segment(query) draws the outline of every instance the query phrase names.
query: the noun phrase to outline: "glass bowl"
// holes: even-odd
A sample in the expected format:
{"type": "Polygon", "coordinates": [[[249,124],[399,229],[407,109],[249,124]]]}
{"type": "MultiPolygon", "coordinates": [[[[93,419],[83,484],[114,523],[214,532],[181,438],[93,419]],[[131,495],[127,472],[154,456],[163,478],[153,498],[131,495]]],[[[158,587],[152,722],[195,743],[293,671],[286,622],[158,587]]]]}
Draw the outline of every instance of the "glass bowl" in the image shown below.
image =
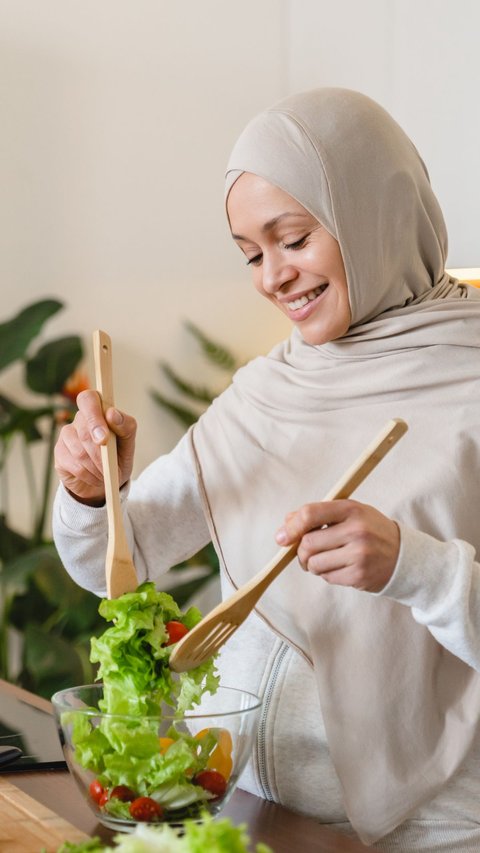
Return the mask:
{"type": "Polygon", "coordinates": [[[107,714],[98,709],[104,691],[101,683],[70,688],[55,693],[52,699],[59,735],[68,767],[88,804],[102,824],[117,831],[132,831],[138,822],[181,824],[188,818],[201,819],[202,811],[216,815],[231,797],[252,750],[260,716],[261,700],[253,694],[230,687],[219,687],[215,694],[203,696],[201,704],[177,718],[172,707],[163,706],[157,716],[135,716],[107,714]]]}

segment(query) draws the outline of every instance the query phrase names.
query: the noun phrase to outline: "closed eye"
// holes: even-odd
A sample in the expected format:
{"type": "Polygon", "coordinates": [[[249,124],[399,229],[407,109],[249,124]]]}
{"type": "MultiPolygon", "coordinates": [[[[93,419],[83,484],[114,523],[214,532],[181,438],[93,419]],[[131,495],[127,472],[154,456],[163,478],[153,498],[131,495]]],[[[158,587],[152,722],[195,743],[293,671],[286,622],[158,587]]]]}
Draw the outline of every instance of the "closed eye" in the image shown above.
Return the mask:
{"type": "Polygon", "coordinates": [[[309,235],[307,234],[303,236],[303,237],[296,241],[292,243],[288,244],[284,243],[282,244],[284,249],[290,250],[294,250],[299,249],[303,247],[309,235]]]}
{"type": "MultiPolygon", "coordinates": [[[[282,243],[282,248],[288,250],[296,250],[301,249],[304,245],[309,235],[308,233],[298,240],[288,244],[286,243],[282,243]]],[[[251,258],[247,259],[247,265],[252,265],[257,266],[261,264],[262,258],[262,253],[260,253],[251,258]]]]}

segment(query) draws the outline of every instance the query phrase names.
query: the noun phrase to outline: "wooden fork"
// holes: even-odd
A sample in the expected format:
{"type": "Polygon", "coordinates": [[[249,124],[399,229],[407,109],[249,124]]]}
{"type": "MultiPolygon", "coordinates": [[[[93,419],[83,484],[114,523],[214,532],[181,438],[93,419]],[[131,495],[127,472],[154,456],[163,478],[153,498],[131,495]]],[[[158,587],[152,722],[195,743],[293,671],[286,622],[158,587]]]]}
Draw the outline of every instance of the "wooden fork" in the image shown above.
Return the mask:
{"type": "MultiPolygon", "coordinates": [[[[297,554],[298,542],[281,549],[263,569],[227,599],[219,604],[178,642],[171,654],[169,663],[172,670],[180,672],[199,666],[218,651],[248,616],[261,596],[272,582],[297,554]]],[[[390,420],[373,441],[324,498],[325,501],[348,498],[354,490],[370,473],[408,429],[407,424],[401,419],[390,420]]]]}
{"type": "MultiPolygon", "coordinates": [[[[124,593],[136,591],[138,580],[127,541],[120,504],[116,436],[110,430],[107,444],[101,446],[101,456],[105,487],[108,524],[108,537],[106,561],[107,598],[116,598],[124,593]]],[[[112,350],[110,337],[103,331],[97,329],[93,334],[93,343],[96,385],[101,399],[103,412],[114,405],[112,366],[112,350]]]]}

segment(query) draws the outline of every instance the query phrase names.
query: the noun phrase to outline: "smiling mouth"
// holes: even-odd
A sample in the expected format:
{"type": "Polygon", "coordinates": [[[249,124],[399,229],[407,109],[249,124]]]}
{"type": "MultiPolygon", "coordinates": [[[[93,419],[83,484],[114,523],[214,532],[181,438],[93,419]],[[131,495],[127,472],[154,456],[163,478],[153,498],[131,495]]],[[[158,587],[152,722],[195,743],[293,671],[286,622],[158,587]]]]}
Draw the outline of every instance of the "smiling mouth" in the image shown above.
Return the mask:
{"type": "Polygon", "coordinates": [[[312,290],[306,294],[292,301],[286,303],[287,307],[291,310],[297,310],[303,307],[307,304],[315,299],[328,287],[328,283],[325,283],[312,290]]]}

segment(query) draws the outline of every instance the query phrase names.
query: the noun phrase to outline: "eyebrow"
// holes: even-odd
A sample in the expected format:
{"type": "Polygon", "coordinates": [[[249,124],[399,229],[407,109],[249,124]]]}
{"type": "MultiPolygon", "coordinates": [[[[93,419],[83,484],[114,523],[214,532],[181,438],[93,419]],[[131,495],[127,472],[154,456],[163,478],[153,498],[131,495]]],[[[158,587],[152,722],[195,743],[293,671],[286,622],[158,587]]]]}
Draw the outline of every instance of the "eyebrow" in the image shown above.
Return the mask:
{"type": "MultiPolygon", "coordinates": [[[[297,212],[291,212],[287,211],[273,218],[265,223],[261,228],[262,232],[266,233],[272,230],[279,222],[288,217],[305,218],[305,214],[297,212]]],[[[232,238],[239,241],[248,241],[249,238],[239,235],[232,233],[232,238]]]]}

